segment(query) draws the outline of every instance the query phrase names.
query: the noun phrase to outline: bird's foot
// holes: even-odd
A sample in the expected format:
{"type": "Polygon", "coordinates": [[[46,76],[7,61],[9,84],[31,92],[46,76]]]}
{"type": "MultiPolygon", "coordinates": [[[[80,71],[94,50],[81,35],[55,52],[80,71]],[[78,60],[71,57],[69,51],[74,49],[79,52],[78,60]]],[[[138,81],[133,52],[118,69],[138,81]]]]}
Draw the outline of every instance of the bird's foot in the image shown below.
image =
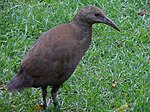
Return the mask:
{"type": "Polygon", "coordinates": [[[40,105],[42,106],[42,110],[45,110],[46,109],[46,105],[42,104],[44,105],[40,105]]]}
{"type": "Polygon", "coordinates": [[[35,105],[34,108],[34,110],[45,110],[46,109],[46,105],[35,105]]]}
{"type": "Polygon", "coordinates": [[[56,110],[60,110],[60,106],[58,102],[56,102],[55,101],[54,106],[56,110]]]}

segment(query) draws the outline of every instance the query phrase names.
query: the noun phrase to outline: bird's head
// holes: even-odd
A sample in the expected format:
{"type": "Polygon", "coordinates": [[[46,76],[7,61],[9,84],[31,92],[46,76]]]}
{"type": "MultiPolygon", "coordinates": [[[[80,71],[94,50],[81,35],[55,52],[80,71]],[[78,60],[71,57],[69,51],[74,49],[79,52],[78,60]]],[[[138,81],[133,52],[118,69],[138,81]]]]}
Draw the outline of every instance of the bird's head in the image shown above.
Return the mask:
{"type": "Polygon", "coordinates": [[[108,25],[119,31],[120,31],[118,26],[110,19],[106,16],[102,10],[95,6],[88,6],[80,10],[74,18],[74,20],[77,20],[79,22],[86,22],[88,24],[93,25],[95,23],[103,23],[108,25]]]}

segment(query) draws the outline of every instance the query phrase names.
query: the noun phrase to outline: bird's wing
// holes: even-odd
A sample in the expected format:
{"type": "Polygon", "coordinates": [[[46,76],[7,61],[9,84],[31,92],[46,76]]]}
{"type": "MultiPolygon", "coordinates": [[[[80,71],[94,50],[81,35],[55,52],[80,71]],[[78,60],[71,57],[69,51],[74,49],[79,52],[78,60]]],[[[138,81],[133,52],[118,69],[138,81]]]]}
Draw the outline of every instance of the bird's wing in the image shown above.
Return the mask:
{"type": "Polygon", "coordinates": [[[76,55],[75,51],[79,45],[75,43],[74,39],[69,37],[73,36],[72,33],[68,32],[69,29],[67,25],[66,26],[58,27],[51,30],[42,35],[36,43],[29,51],[22,64],[22,68],[26,68],[25,69],[28,75],[35,77],[38,77],[47,75],[51,73],[52,74],[57,72],[59,73],[63,72],[65,66],[69,67],[76,66],[75,62],[74,65],[71,65],[71,60],[74,55],[76,55]],[[66,33],[63,35],[61,34],[66,33]]]}
{"type": "MultiPolygon", "coordinates": [[[[47,66],[47,58],[46,56],[49,51],[48,50],[44,44],[44,39],[46,34],[43,34],[31,48],[25,57],[23,61],[21,67],[22,65],[22,69],[24,69],[27,73],[29,75],[33,76],[37,76],[37,77],[42,75],[44,73],[39,72],[41,71],[45,71],[45,69],[47,66]]],[[[48,49],[51,50],[51,48],[48,49]]]]}

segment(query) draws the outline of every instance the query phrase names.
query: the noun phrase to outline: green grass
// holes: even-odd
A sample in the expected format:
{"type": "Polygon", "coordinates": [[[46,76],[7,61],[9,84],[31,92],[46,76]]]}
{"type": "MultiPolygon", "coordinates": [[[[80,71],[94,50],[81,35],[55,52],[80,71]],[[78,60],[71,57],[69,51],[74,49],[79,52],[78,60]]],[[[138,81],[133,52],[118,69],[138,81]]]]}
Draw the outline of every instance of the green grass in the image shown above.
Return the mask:
{"type": "MultiPolygon", "coordinates": [[[[72,76],[64,83],[63,87],[59,89],[58,95],[58,99],[61,106],[61,110],[67,112],[90,112],[123,111],[125,110],[133,112],[150,112],[150,18],[149,14],[142,16],[137,15],[140,9],[145,9],[150,13],[150,2],[147,0],[95,0],[95,2],[87,0],[65,0],[64,2],[55,0],[44,0],[40,2],[37,0],[5,0],[0,2],[0,112],[13,112],[11,111],[20,112],[30,112],[34,110],[34,106],[42,103],[41,90],[32,88],[21,92],[11,93],[5,89],[5,85],[17,74],[22,60],[28,50],[39,36],[44,32],[57,25],[70,22],[79,9],[88,5],[95,5],[103,9],[108,16],[115,21],[116,24],[120,27],[121,31],[120,33],[109,27],[101,24],[93,26],[93,36],[91,45],[72,76]],[[111,86],[115,81],[118,82],[115,88],[111,86]]],[[[55,111],[53,105],[49,105],[47,110],[55,111]]],[[[51,96],[49,88],[47,99],[51,96]]]]}

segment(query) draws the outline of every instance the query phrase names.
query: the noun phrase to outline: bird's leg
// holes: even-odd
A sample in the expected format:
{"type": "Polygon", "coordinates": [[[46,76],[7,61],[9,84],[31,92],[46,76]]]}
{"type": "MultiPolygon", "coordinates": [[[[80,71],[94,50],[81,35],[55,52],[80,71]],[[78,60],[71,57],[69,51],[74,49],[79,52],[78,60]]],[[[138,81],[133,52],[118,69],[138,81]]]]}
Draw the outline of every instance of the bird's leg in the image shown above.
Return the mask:
{"type": "Polygon", "coordinates": [[[47,105],[46,104],[46,100],[47,90],[47,86],[43,87],[42,86],[42,90],[43,102],[43,110],[45,110],[47,105]]]}
{"type": "Polygon", "coordinates": [[[60,86],[58,85],[53,85],[52,88],[51,92],[53,101],[53,103],[56,109],[59,108],[59,105],[56,98],[57,94],[57,92],[60,86]]]}

